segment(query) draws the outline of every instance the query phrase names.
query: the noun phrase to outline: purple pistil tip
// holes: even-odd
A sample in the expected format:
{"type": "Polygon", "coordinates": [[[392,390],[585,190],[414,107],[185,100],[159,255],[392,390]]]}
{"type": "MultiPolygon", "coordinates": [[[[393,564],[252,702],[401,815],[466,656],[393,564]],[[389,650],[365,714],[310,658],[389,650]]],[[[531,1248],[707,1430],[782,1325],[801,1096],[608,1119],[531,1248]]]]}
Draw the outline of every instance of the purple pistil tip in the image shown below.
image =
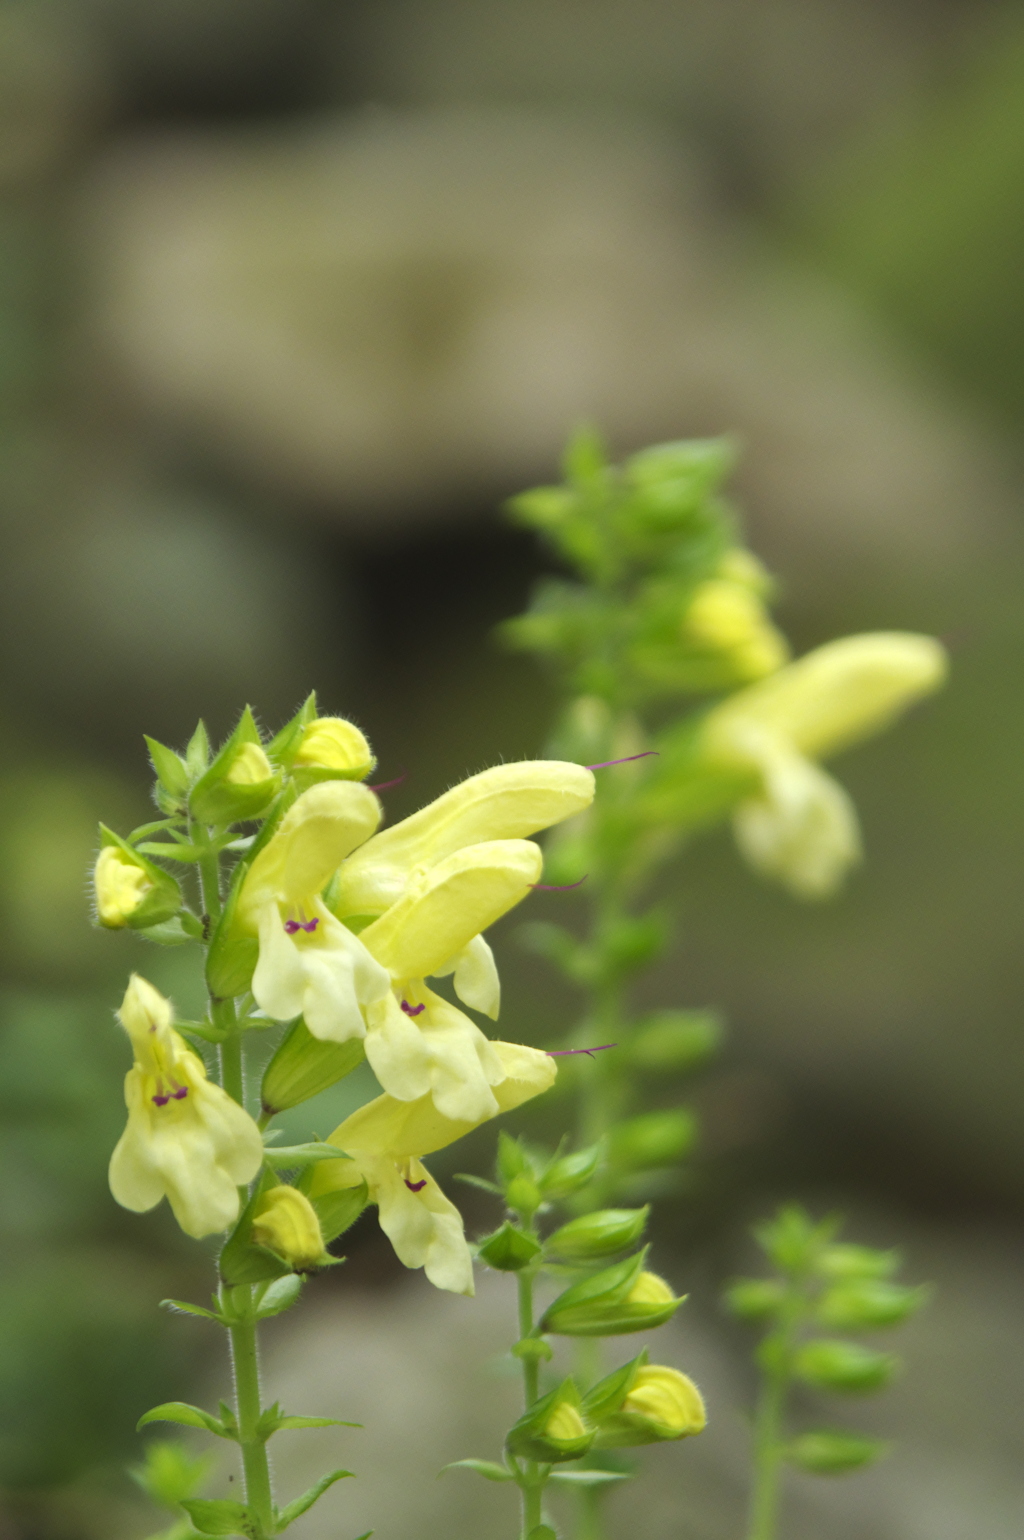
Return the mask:
{"type": "Polygon", "coordinates": [[[401,1010],[411,1017],[415,1017],[422,1013],[426,1007],[424,1002],[414,1007],[403,1001],[401,1001],[401,1010]]]}
{"type": "Polygon", "coordinates": [[[538,883],[528,884],[530,888],[540,891],[569,891],[577,888],[585,882],[589,874],[586,874],[574,884],[556,885],[538,883]]]}
{"type": "Polygon", "coordinates": [[[407,1178],[403,1178],[405,1184],[410,1191],[416,1193],[422,1190],[426,1185],[426,1179],[422,1179],[421,1181],[414,1183],[407,1178]]]}
{"type": "Polygon", "coordinates": [[[304,931],[308,933],[313,933],[316,929],[319,923],[319,918],[314,918],[307,922],[291,920],[284,921],[284,929],[288,935],[293,935],[299,931],[304,931]]]}
{"type": "Polygon", "coordinates": [[[559,1056],[568,1056],[578,1054],[584,1054],[591,1057],[595,1053],[618,1047],[616,1043],[597,1046],[564,1050],[546,1051],[548,1056],[556,1057],[559,1056]]]}
{"type": "Polygon", "coordinates": [[[591,765],[584,767],[592,771],[599,769],[634,761],[641,758],[659,754],[659,751],[649,750],[634,755],[614,760],[591,765]]]}

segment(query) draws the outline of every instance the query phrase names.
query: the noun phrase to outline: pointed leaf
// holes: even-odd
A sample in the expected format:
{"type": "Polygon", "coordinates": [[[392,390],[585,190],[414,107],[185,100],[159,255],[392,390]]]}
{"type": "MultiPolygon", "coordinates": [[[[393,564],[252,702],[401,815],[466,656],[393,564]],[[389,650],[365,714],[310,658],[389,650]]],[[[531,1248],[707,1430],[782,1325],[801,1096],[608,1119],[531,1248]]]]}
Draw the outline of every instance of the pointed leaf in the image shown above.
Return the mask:
{"type": "Polygon", "coordinates": [[[579,1487],[590,1486],[631,1479],[631,1473],[602,1470],[553,1470],[548,1478],[560,1483],[579,1487]]]}
{"type": "Polygon", "coordinates": [[[325,1475],[302,1495],[279,1512],[279,1528],[284,1529],[304,1513],[338,1480],[353,1476],[354,1473],[340,1469],[325,1475]]]}
{"type": "Polygon", "coordinates": [[[256,1319],[264,1319],[282,1313],[297,1303],[302,1291],[303,1281],[301,1277],[293,1272],[269,1282],[262,1293],[257,1296],[256,1309],[256,1319]]]}
{"type": "Polygon", "coordinates": [[[230,1536],[245,1536],[251,1533],[248,1510],[243,1504],[229,1500],[185,1499],[181,1504],[188,1514],[195,1528],[203,1535],[230,1536]]]}
{"type": "Polygon", "coordinates": [[[218,1313],[188,1302],[169,1298],[160,1301],[160,1307],[175,1313],[180,1313],[194,1315],[223,1324],[223,1317],[218,1313]]]}
{"type": "Polygon", "coordinates": [[[352,1159],[347,1153],[326,1142],[321,1141],[267,1149],[265,1158],[277,1169],[289,1169],[305,1166],[328,1159],[352,1159]]]}
{"type": "Polygon", "coordinates": [[[231,1437],[220,1420],[208,1412],[184,1402],[168,1402],[151,1409],[140,1418],[137,1424],[137,1432],[152,1422],[169,1422],[191,1427],[202,1428],[217,1436],[227,1438],[231,1437]]]}
{"type": "Polygon", "coordinates": [[[439,1473],[439,1476],[449,1470],[459,1468],[465,1468],[471,1470],[492,1482],[504,1482],[515,1480],[512,1472],[506,1467],[496,1462],[473,1459],[466,1459],[446,1464],[439,1473]]]}
{"type": "Polygon", "coordinates": [[[203,773],[209,762],[210,745],[204,722],[200,720],[190,740],[186,750],[186,763],[190,776],[194,778],[203,773]]]}

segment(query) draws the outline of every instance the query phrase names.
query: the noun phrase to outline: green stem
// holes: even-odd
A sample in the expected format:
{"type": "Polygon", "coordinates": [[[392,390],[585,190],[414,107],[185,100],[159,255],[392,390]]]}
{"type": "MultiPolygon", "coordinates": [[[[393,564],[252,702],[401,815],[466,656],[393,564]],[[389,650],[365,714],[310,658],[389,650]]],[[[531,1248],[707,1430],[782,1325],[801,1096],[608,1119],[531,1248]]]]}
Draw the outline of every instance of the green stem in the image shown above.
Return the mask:
{"type": "Polygon", "coordinates": [[[230,1331],[235,1381],[239,1435],[245,1481],[246,1502],[252,1523],[253,1540],[270,1540],[275,1531],[274,1510],[269,1467],[265,1442],[258,1436],[257,1425],[261,1412],[257,1335],[255,1319],[247,1318],[232,1326],[230,1331]]]}
{"type": "MultiPolygon", "coordinates": [[[[221,1082],[224,1089],[239,1105],[244,1105],[244,1089],[242,1039],[241,1033],[234,1031],[220,1043],[221,1082]]],[[[233,1012],[233,1002],[218,1002],[219,1007],[230,1003],[233,1012]]]]}
{"type": "Polygon", "coordinates": [[[797,1329],[805,1308],[803,1292],[793,1279],[787,1307],[781,1316],[778,1328],[762,1345],[763,1380],[754,1420],[753,1476],[747,1540],[774,1540],[777,1523],[783,1450],[784,1417],[797,1329]]]}
{"type": "MultiPolygon", "coordinates": [[[[525,1462],[524,1478],[520,1485],[522,1504],[522,1521],[521,1540],[527,1540],[532,1530],[542,1522],[543,1491],[546,1480],[537,1461],[529,1460],[525,1462]]],[[[519,1331],[521,1340],[527,1338],[533,1332],[534,1320],[533,1287],[534,1275],[532,1269],[526,1268],[517,1273],[519,1331]]],[[[523,1355],[524,1410],[529,1411],[539,1397],[539,1361],[535,1355],[523,1355]]]]}

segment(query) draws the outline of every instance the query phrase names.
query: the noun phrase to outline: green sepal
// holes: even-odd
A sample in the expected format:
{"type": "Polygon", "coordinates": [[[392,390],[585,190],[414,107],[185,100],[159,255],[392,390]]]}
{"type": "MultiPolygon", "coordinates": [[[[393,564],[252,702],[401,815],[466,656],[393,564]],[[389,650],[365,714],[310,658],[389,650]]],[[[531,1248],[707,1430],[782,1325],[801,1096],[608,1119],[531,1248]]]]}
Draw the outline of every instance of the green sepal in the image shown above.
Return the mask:
{"type": "Polygon", "coordinates": [[[636,1358],[604,1378],[592,1387],[583,1398],[582,1407],[583,1415],[592,1423],[599,1423],[617,1411],[632,1387],[639,1369],[650,1361],[645,1348],[636,1358]]]}
{"type": "Polygon", "coordinates": [[[284,1430],[299,1430],[335,1426],[362,1427],[360,1424],[327,1417],[305,1417],[286,1414],[281,1411],[279,1403],[275,1403],[263,1411],[256,1424],[256,1435],[262,1441],[267,1441],[274,1433],[284,1430]]]}
{"type": "Polygon", "coordinates": [[[269,1281],[261,1286],[257,1286],[253,1301],[254,1312],[256,1319],[265,1319],[282,1313],[297,1303],[301,1295],[304,1279],[299,1275],[292,1272],[283,1277],[269,1281]]]}
{"type": "Polygon", "coordinates": [[[363,1039],[351,1038],[343,1043],[323,1041],[313,1036],[300,1016],[288,1030],[264,1071],[261,1096],[264,1111],[272,1115],[295,1106],[315,1096],[355,1070],[366,1059],[363,1039]]]}
{"type": "Polygon", "coordinates": [[[522,1339],[512,1346],[511,1351],[512,1355],[520,1359],[535,1359],[539,1361],[550,1361],[554,1355],[551,1347],[543,1337],[535,1336],[529,1336],[522,1339]]]}
{"type": "Polygon", "coordinates": [[[186,1301],[167,1298],[159,1301],[160,1307],[173,1313],[191,1315],[210,1320],[222,1325],[228,1324],[222,1314],[218,1311],[213,1311],[186,1301]]]}
{"type": "Polygon", "coordinates": [[[446,1471],[458,1468],[468,1469],[492,1482],[507,1482],[515,1479],[514,1474],[505,1466],[493,1461],[470,1459],[464,1459],[446,1464],[438,1474],[443,1475],[446,1471]]]}
{"type": "Polygon", "coordinates": [[[858,1344],[837,1339],[819,1339],[804,1343],[793,1358],[793,1372],[801,1380],[818,1388],[842,1393],[863,1394],[882,1388],[892,1380],[900,1365],[897,1357],[858,1344]]]}
{"type": "Polygon", "coordinates": [[[545,1199],[558,1200],[570,1196],[584,1187],[593,1179],[599,1168],[604,1150],[603,1144],[599,1143],[582,1150],[554,1159],[539,1178],[540,1191],[545,1199]]]}
{"type": "Polygon", "coordinates": [[[369,1185],[364,1181],[356,1186],[338,1189],[311,1197],[306,1189],[315,1168],[310,1168],[296,1184],[308,1196],[316,1212],[325,1244],[328,1244],[349,1229],[360,1216],[369,1203],[369,1185]]]}
{"type": "Polygon", "coordinates": [[[277,1515],[279,1532],[287,1527],[304,1513],[337,1481],[355,1475],[347,1470],[339,1469],[325,1475],[301,1496],[279,1511],[277,1515]]]}
{"type": "Polygon", "coordinates": [[[782,1451],[786,1460],[806,1471],[816,1474],[840,1474],[862,1468],[887,1455],[893,1446],[884,1441],[838,1431],[824,1430],[804,1434],[791,1441],[782,1451]]]}
{"type": "Polygon", "coordinates": [[[347,1153],[324,1141],[319,1141],[292,1146],[270,1146],[265,1151],[265,1158],[274,1169],[287,1170],[308,1166],[329,1159],[352,1159],[347,1153]]]}
{"type": "Polygon", "coordinates": [[[160,785],[176,805],[182,806],[187,795],[189,783],[189,772],[184,760],[174,751],[148,735],[144,735],[150,759],[160,785]]]}
{"type": "Polygon", "coordinates": [[[599,1210],[580,1216],[564,1225],[547,1238],[544,1244],[544,1252],[570,1261],[584,1262],[611,1256],[636,1244],[644,1233],[650,1208],[647,1204],[641,1209],[599,1210]]]}
{"type": "MultiPolygon", "coordinates": [[[[152,887],[132,913],[125,919],[124,924],[132,929],[143,930],[171,919],[182,907],[181,890],[176,880],[167,872],[148,859],[125,840],[101,823],[99,827],[101,849],[113,845],[128,857],[129,863],[143,869],[152,887]]],[[[105,928],[124,928],[118,925],[105,928]]]]}
{"type": "Polygon", "coordinates": [[[265,1193],[278,1184],[276,1176],[270,1170],[264,1170],[233,1230],[221,1252],[218,1264],[221,1276],[229,1287],[260,1282],[283,1277],[292,1273],[292,1267],[268,1249],[253,1243],[251,1239],[253,1220],[258,1205],[265,1193]]]}
{"type": "Polygon", "coordinates": [[[208,768],[193,785],[189,794],[189,808],[193,817],[207,825],[227,825],[254,818],[265,810],[281,788],[281,776],[275,773],[252,785],[235,785],[226,779],[242,748],[249,743],[262,749],[261,737],[250,707],[246,706],[236,727],[208,768]]]}
{"type": "Polygon", "coordinates": [[[515,1178],[522,1175],[534,1176],[533,1167],[520,1140],[509,1135],[505,1130],[500,1129],[498,1139],[496,1164],[497,1176],[505,1187],[515,1178]]]}
{"type": "Polygon", "coordinates": [[[317,719],[318,714],[316,692],[312,690],[297,712],[280,730],[265,747],[265,751],[272,763],[286,767],[290,765],[291,759],[297,750],[306,726],[317,719]]]}
{"type": "Polygon", "coordinates": [[[195,781],[203,774],[209,765],[210,751],[209,739],[204,722],[200,719],[186,749],[185,760],[190,781],[195,781]]]}
{"type": "Polygon", "coordinates": [[[195,916],[188,915],[188,921],[195,921],[194,925],[186,922],[186,911],[167,920],[152,926],[147,926],[144,933],[146,940],[166,946],[176,946],[202,940],[202,926],[195,916]]]}
{"type": "Polygon", "coordinates": [[[184,1402],[175,1401],[162,1404],[145,1413],[138,1421],[136,1430],[140,1431],[145,1426],[154,1422],[167,1422],[195,1428],[201,1428],[219,1437],[229,1439],[234,1438],[235,1434],[226,1427],[221,1419],[201,1409],[184,1402]]]}
{"type": "Polygon", "coordinates": [[[252,1532],[248,1508],[243,1504],[225,1499],[184,1499],[181,1503],[195,1528],[203,1535],[248,1537],[252,1532]]]}
{"type": "Polygon", "coordinates": [[[542,1250],[541,1243],[526,1231],[506,1221],[500,1228],[478,1245],[478,1256],[489,1266],[502,1271],[518,1271],[528,1266],[540,1256],[542,1250]]]}
{"type": "Polygon", "coordinates": [[[543,1315],[540,1325],[542,1331],[561,1335],[584,1336],[616,1335],[655,1328],[669,1319],[683,1302],[685,1295],[662,1303],[630,1302],[628,1297],[643,1270],[649,1247],[635,1256],[581,1280],[559,1295],[543,1315]]]}
{"type": "Polygon", "coordinates": [[[594,1438],[594,1430],[584,1423],[583,1430],[578,1436],[559,1437],[549,1431],[550,1420],[562,1404],[567,1405],[580,1412],[580,1394],[572,1378],[567,1378],[559,1386],[537,1400],[509,1431],[506,1440],[508,1450],[519,1457],[549,1463],[555,1463],[578,1458],[588,1450],[594,1438]]]}

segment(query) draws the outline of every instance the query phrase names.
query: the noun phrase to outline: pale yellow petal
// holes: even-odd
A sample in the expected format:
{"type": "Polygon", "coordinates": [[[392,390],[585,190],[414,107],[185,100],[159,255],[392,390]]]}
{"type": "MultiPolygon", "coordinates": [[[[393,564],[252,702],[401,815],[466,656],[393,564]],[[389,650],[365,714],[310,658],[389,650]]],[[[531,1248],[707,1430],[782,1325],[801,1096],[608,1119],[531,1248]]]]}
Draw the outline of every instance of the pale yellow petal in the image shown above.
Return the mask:
{"type": "Polygon", "coordinates": [[[381,818],[381,803],[367,787],[355,781],[329,781],[315,785],[298,797],[265,847],[256,855],[244,880],[234,921],[240,929],[254,934],[262,911],[271,900],[302,905],[320,892],[343,860],[374,833],[381,818]]]}
{"type": "Polygon", "coordinates": [[[428,1279],[437,1287],[465,1295],[474,1294],[471,1253],[465,1240],[462,1217],[419,1161],[413,1160],[408,1165],[409,1178],[414,1184],[424,1183],[419,1191],[412,1191],[402,1176],[392,1167],[387,1179],[380,1182],[371,1194],[379,1206],[379,1222],[403,1264],[411,1268],[423,1267],[428,1279]]]}

